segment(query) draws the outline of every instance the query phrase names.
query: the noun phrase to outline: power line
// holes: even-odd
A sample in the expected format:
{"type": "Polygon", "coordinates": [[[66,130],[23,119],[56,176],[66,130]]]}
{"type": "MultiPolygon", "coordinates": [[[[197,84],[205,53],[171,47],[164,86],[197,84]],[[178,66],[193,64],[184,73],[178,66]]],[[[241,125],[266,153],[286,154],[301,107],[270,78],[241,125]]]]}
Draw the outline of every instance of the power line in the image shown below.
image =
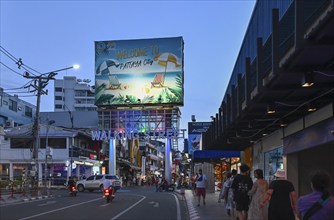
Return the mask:
{"type": "Polygon", "coordinates": [[[25,89],[29,87],[30,85],[27,84],[31,84],[32,81],[35,81],[33,80],[31,80],[29,81],[22,86],[20,87],[14,88],[10,88],[4,89],[6,88],[3,89],[4,91],[13,90],[25,89]]]}
{"type": "Polygon", "coordinates": [[[8,69],[17,74],[21,76],[25,76],[24,75],[14,70],[2,62],[0,60],[0,64],[1,64],[7,68],[8,69]]]}
{"type": "Polygon", "coordinates": [[[29,69],[38,73],[41,74],[40,72],[32,68],[27,65],[24,64],[21,58],[18,59],[9,52],[3,47],[0,44],[0,51],[2,52],[9,58],[17,64],[19,69],[22,67],[25,70],[29,73],[36,76],[37,75],[33,73],[28,70],[29,69]]]}

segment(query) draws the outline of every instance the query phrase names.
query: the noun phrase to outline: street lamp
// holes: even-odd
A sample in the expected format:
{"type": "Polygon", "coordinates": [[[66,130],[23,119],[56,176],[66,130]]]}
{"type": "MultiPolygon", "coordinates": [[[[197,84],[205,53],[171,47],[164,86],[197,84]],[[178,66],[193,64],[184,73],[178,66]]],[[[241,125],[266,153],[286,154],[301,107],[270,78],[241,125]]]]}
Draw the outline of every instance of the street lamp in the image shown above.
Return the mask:
{"type": "Polygon", "coordinates": [[[55,122],[56,121],[47,119],[46,137],[45,154],[45,170],[44,174],[45,178],[45,192],[47,195],[47,162],[48,156],[50,152],[50,149],[48,145],[48,139],[49,129],[50,125],[54,124],[55,122]]]}

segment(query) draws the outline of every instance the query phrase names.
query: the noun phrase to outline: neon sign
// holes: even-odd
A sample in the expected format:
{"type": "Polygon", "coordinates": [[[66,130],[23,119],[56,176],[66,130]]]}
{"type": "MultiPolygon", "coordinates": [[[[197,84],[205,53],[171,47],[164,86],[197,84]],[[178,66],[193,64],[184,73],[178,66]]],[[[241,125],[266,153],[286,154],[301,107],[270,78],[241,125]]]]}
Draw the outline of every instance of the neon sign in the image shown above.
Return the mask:
{"type": "Polygon", "coordinates": [[[158,131],[146,131],[140,132],[142,131],[120,131],[122,132],[112,131],[103,130],[101,131],[91,131],[92,138],[93,142],[95,140],[99,141],[115,139],[115,140],[132,139],[138,139],[140,138],[149,139],[150,137],[159,139],[170,138],[184,138],[186,129],[179,129],[181,130],[173,129],[166,129],[166,131],[162,130],[158,131]]]}

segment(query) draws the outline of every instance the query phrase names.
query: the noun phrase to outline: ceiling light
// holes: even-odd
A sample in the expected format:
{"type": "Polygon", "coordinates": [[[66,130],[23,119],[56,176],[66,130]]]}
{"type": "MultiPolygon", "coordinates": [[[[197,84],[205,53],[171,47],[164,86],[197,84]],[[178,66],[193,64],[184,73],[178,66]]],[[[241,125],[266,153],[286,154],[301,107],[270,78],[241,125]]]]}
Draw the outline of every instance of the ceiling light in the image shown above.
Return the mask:
{"type": "Polygon", "coordinates": [[[267,105],[267,113],[270,114],[274,114],[276,112],[274,106],[272,105],[267,105]]]}
{"type": "Polygon", "coordinates": [[[311,72],[307,72],[303,74],[302,81],[302,87],[310,87],[314,85],[313,73],[311,72]]]}
{"type": "Polygon", "coordinates": [[[306,111],[310,112],[313,112],[317,110],[317,109],[313,104],[309,103],[308,106],[308,110],[306,111]]]}
{"type": "Polygon", "coordinates": [[[280,120],[280,127],[287,127],[287,123],[283,120],[280,120]]]}

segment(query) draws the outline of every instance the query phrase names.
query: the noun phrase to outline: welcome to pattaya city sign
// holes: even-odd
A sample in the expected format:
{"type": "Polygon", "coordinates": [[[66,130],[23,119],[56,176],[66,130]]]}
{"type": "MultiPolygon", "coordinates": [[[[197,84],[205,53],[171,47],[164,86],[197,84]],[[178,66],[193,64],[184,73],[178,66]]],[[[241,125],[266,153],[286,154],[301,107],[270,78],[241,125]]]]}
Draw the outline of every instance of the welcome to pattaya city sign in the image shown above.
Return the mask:
{"type": "Polygon", "coordinates": [[[167,130],[155,131],[143,131],[145,132],[136,131],[130,130],[132,131],[120,131],[122,132],[104,130],[96,131],[91,131],[92,139],[92,140],[101,141],[114,139],[117,140],[130,139],[128,140],[134,139],[145,138],[143,139],[155,138],[159,139],[172,138],[184,138],[186,129],[165,129],[167,130]]]}

